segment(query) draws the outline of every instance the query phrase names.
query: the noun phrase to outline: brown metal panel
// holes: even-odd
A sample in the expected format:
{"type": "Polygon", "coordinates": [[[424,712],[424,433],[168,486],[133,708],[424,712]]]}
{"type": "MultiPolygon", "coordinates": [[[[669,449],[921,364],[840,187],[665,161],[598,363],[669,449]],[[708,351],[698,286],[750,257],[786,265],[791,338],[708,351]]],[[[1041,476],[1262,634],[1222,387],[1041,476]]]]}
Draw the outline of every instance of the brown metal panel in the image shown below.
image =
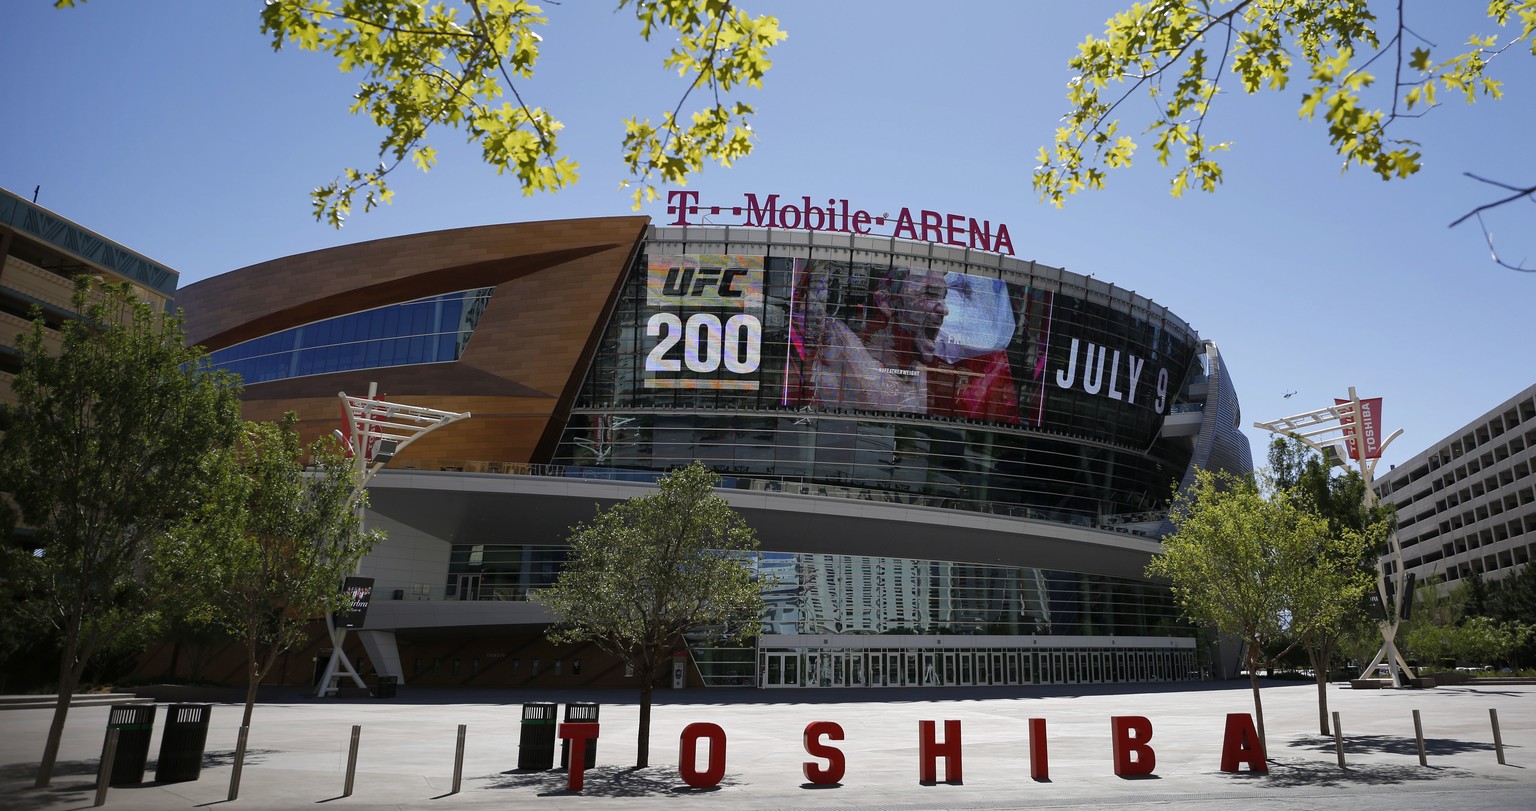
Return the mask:
{"type": "Polygon", "coordinates": [[[193,284],[178,293],[178,304],[186,310],[188,339],[213,350],[313,321],[441,293],[491,286],[497,287],[460,361],[311,376],[251,385],[246,391],[244,412],[247,419],[275,419],[290,410],[298,413],[306,440],[325,435],[340,424],[337,392],[364,393],[370,382],[378,382],[380,395],[432,408],[473,412],[475,416],[412,444],[391,467],[438,467],[456,460],[506,463],[544,461],[552,451],[632,257],[638,252],[649,218],[618,217],[485,226],[390,238],[269,261],[193,284]]]}

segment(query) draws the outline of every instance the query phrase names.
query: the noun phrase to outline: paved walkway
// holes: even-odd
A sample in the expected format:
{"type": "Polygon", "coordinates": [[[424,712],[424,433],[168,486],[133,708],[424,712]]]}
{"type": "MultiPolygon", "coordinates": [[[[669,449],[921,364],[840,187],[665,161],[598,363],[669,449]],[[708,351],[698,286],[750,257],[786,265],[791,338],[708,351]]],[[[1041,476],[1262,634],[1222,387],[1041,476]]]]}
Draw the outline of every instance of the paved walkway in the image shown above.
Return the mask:
{"type": "MultiPolygon", "coordinates": [[[[1338,767],[1331,737],[1319,736],[1315,686],[1274,682],[1263,690],[1271,758],[1268,775],[1219,771],[1225,714],[1253,710],[1246,683],[1183,685],[1062,685],[1024,688],[660,692],[654,709],[650,768],[634,771],[638,709],[633,691],[457,691],[402,688],[397,699],[314,699],[287,692],[267,696],[256,708],[239,799],[227,805],[232,809],[509,807],[562,811],[566,809],[1008,809],[1065,807],[1244,809],[1536,809],[1536,686],[1471,684],[1425,690],[1355,690],[1331,684],[1328,702],[1342,717],[1347,768],[1338,767]],[[566,773],[516,770],[521,704],[525,701],[599,701],[602,705],[597,761],[580,796],[566,792],[566,773]],[[719,724],[727,735],[725,776],[716,789],[689,789],[678,775],[680,731],[697,720],[719,724]],[[962,722],[964,783],[947,784],[918,782],[918,721],[962,722]],[[845,729],[846,775],[837,787],[812,787],[802,773],[804,725],[817,720],[834,721],[845,729]],[[1155,776],[1129,780],[1113,775],[1109,718],[1141,714],[1152,721],[1155,776]],[[1046,718],[1050,779],[1042,783],[1029,778],[1029,718],[1046,718]],[[351,725],[362,725],[354,794],[342,797],[351,725]],[[451,793],[457,725],[469,727],[461,792],[451,793]],[[1496,760],[1488,709],[1498,710],[1507,766],[1496,760]],[[1428,767],[1419,765],[1412,715],[1421,711],[1428,767]]],[[[72,710],[52,787],[30,788],[52,712],[30,708],[0,713],[0,808],[14,810],[90,808],[108,707],[72,710]]],[[[215,704],[200,780],[163,785],[152,782],[166,708],[158,713],[145,784],[110,789],[106,809],[187,809],[226,804],[241,706],[215,704]]]]}

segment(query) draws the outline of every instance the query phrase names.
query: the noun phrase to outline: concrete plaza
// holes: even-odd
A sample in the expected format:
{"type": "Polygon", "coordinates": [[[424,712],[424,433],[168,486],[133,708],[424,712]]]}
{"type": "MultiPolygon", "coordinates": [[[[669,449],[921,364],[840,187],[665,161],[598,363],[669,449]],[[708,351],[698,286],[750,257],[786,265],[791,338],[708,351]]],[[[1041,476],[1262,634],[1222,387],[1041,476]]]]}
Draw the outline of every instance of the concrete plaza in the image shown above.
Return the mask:
{"type": "MultiPolygon", "coordinates": [[[[612,808],[873,809],[997,809],[1070,807],[1244,809],[1531,809],[1536,801],[1536,686],[1476,683],[1422,690],[1353,690],[1339,683],[1328,687],[1330,707],[1341,715],[1347,767],[1339,768],[1332,738],[1319,735],[1315,685],[1267,682],[1263,694],[1270,753],[1269,774],[1223,773],[1219,768],[1225,716],[1253,710],[1246,682],[1164,685],[1054,685],[1023,688],[727,690],[658,691],[654,707],[650,767],[635,771],[638,695],[632,691],[460,691],[402,688],[397,699],[313,699],[287,687],[266,691],[255,711],[239,799],[226,803],[241,709],[239,704],[215,704],[200,780],[163,784],[152,782],[166,707],[158,710],[145,784],[110,789],[105,809],[189,809],[217,805],[248,809],[290,809],[316,806],[380,809],[513,807],[551,810],[612,808]],[[597,763],[580,795],[566,792],[566,773],[516,769],[521,702],[597,701],[602,704],[597,763]],[[689,789],[678,775],[679,739],[682,728],[697,720],[720,724],[727,736],[725,778],[713,789],[689,789]],[[919,720],[962,721],[964,783],[947,784],[942,760],[937,784],[918,783],[919,720]],[[802,735],[807,722],[836,721],[845,731],[846,776],[836,787],[810,786],[802,772],[802,735]],[[1154,776],[1137,779],[1115,777],[1111,760],[1110,716],[1143,715],[1153,723],[1154,776]],[[1047,719],[1049,781],[1030,779],[1028,732],[1029,718],[1047,719]],[[362,725],[354,793],[342,797],[350,732],[353,724],[362,725]],[[468,725],[461,791],[451,794],[457,729],[468,725]],[[1507,765],[1497,763],[1489,708],[1497,709],[1507,765]],[[1428,766],[1420,766],[1412,714],[1421,713],[1428,766]]],[[[71,710],[52,787],[31,788],[52,710],[24,709],[0,712],[0,807],[14,810],[91,808],[108,708],[84,707],[71,710]]]]}

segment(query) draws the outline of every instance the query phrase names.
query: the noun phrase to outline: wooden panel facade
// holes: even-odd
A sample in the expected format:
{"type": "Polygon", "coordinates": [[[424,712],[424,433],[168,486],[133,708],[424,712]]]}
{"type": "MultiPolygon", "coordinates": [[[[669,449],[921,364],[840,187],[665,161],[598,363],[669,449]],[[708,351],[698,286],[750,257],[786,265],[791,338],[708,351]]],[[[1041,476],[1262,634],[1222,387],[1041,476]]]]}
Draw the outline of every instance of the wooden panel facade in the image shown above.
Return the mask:
{"type": "Polygon", "coordinates": [[[379,383],[379,397],[437,409],[473,412],[473,418],[440,430],[412,444],[389,467],[440,468],[459,463],[541,463],[551,453],[629,264],[640,248],[649,217],[616,217],[483,226],[384,239],[273,260],[202,281],[177,292],[177,304],[185,310],[188,339],[213,351],[279,331],[344,314],[467,289],[496,287],[462,356],[457,362],[395,367],[292,378],[247,386],[244,397],[246,419],[275,419],[288,410],[298,412],[305,440],[327,434],[341,423],[337,393],[365,394],[370,381],[379,383]]]}

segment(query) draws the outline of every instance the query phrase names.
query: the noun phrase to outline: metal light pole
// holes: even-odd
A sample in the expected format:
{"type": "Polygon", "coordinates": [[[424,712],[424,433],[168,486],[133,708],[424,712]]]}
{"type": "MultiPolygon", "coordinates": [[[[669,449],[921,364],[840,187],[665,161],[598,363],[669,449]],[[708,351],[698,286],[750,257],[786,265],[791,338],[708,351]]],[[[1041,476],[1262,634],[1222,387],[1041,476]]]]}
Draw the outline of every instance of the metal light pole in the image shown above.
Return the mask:
{"type": "MultiPolygon", "coordinates": [[[[1373,488],[1374,472],[1382,451],[1404,432],[1399,428],[1378,445],[1379,431],[1374,413],[1363,407],[1354,387],[1350,387],[1348,400],[1329,407],[1268,422],[1255,422],[1254,426],[1281,435],[1294,437],[1328,458],[1328,453],[1342,443],[1346,445],[1345,452],[1338,455],[1341,462],[1348,457],[1356,460],[1365,487],[1364,505],[1368,510],[1378,502],[1373,488]]],[[[1415,675],[1395,645],[1395,638],[1403,617],[1399,607],[1412,598],[1404,588],[1405,574],[1400,544],[1394,527],[1387,537],[1388,551],[1377,558],[1377,594],[1386,616],[1378,623],[1383,639],[1383,645],[1362,672],[1361,678],[1366,678],[1379,663],[1386,661],[1394,686],[1401,686],[1400,671],[1412,679],[1415,675]]]]}
{"type": "MultiPolygon", "coordinates": [[[[471,417],[471,412],[452,412],[377,400],[377,383],[370,383],[367,397],[348,396],[344,391],[337,395],[341,398],[345,429],[340,438],[347,444],[357,475],[353,496],[354,508],[362,515],[362,496],[372,478],[407,445],[437,428],[471,417]]],[[[327,628],[332,644],[332,653],[316,691],[316,696],[324,696],[334,691],[342,675],[349,676],[357,687],[366,686],[343,651],[346,628],[337,628],[332,612],[327,612],[327,628]]]]}

